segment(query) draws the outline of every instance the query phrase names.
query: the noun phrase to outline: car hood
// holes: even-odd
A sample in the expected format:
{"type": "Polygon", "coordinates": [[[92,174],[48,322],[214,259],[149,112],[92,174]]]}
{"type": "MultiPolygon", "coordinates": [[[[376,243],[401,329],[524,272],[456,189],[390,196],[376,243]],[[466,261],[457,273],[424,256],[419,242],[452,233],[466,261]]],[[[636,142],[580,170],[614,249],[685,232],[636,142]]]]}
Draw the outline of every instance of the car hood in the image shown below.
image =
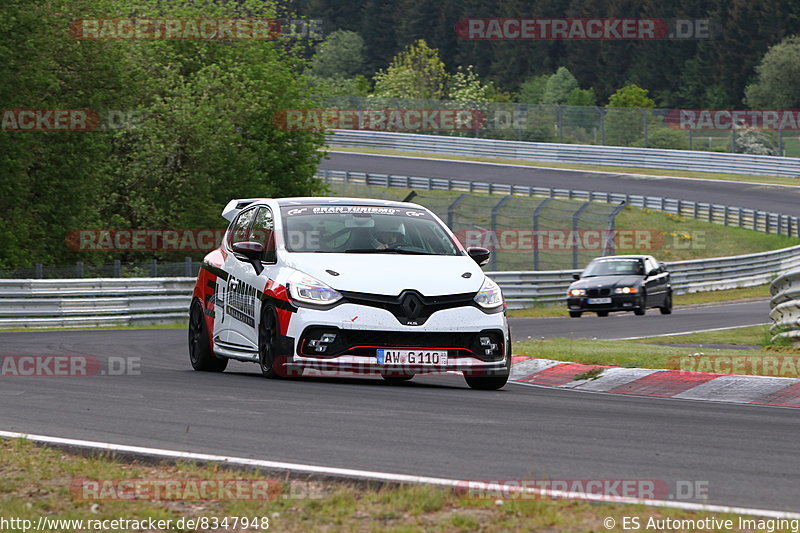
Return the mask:
{"type": "Polygon", "coordinates": [[[599,276],[583,278],[572,283],[569,288],[587,289],[594,288],[610,288],[640,285],[643,277],[635,275],[625,275],[623,276],[599,276]]]}
{"type": "Polygon", "coordinates": [[[287,265],[314,277],[338,290],[395,296],[407,289],[415,289],[425,296],[434,296],[452,294],[473,293],[479,291],[484,279],[484,275],[480,267],[468,256],[434,256],[387,254],[377,254],[293,253],[287,261],[287,265]],[[328,270],[336,272],[338,276],[328,272],[328,270]]]}

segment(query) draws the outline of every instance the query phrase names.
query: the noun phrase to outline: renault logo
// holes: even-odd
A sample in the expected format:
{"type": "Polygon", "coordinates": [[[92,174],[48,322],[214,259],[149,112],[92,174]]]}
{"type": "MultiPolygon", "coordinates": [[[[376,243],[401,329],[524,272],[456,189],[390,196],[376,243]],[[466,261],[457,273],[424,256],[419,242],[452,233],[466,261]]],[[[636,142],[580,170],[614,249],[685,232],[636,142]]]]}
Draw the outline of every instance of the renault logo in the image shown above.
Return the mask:
{"type": "Polygon", "coordinates": [[[424,305],[420,297],[413,293],[406,293],[401,299],[401,307],[405,315],[409,319],[416,319],[422,312],[424,305]]]}

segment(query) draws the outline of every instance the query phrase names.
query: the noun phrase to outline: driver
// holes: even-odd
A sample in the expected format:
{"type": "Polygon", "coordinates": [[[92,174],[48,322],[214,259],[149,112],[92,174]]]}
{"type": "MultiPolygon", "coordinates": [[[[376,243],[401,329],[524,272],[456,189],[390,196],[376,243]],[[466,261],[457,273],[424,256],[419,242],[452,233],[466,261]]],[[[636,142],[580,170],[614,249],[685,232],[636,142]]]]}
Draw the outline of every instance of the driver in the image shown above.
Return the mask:
{"type": "Polygon", "coordinates": [[[373,235],[377,243],[375,249],[387,249],[403,242],[405,234],[405,229],[404,225],[401,221],[389,219],[376,225],[373,235]]]}

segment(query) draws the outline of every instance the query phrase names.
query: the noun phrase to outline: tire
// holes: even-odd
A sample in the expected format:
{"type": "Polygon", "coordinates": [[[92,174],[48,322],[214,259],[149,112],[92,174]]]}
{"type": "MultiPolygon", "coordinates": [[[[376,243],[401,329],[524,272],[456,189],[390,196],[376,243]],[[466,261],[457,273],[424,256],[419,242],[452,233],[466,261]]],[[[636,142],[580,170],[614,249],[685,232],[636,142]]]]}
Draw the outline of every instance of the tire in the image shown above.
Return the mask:
{"type": "Polygon", "coordinates": [[[506,370],[504,374],[495,376],[464,376],[466,383],[471,389],[480,390],[497,390],[506,385],[510,375],[510,367],[511,357],[509,353],[507,361],[506,370]]]}
{"type": "Polygon", "coordinates": [[[645,315],[647,307],[647,297],[645,292],[643,290],[641,300],[641,305],[638,309],[634,309],[634,314],[638,316],[642,316],[645,315]]]}
{"type": "Polygon", "coordinates": [[[569,316],[572,318],[580,318],[582,314],[582,312],[578,311],[569,311],[569,316]]]}
{"type": "Polygon", "coordinates": [[[598,317],[607,317],[609,313],[608,311],[598,311],[597,314],[598,317]]]}
{"type": "Polygon", "coordinates": [[[271,379],[276,379],[282,377],[281,373],[286,374],[282,371],[278,372],[275,365],[277,357],[276,351],[277,321],[276,314],[272,306],[266,305],[262,309],[259,323],[258,338],[258,344],[259,366],[264,377],[271,379]]]}
{"type": "Polygon", "coordinates": [[[673,308],[672,299],[672,293],[673,292],[669,291],[665,301],[664,306],[660,307],[659,309],[662,315],[668,315],[672,313],[672,306],[673,308]]]}
{"type": "Polygon", "coordinates": [[[190,361],[194,370],[210,372],[223,372],[227,366],[228,362],[228,358],[219,358],[214,355],[211,349],[210,341],[203,311],[201,303],[195,298],[190,306],[190,315],[188,331],[188,340],[190,361]]]}

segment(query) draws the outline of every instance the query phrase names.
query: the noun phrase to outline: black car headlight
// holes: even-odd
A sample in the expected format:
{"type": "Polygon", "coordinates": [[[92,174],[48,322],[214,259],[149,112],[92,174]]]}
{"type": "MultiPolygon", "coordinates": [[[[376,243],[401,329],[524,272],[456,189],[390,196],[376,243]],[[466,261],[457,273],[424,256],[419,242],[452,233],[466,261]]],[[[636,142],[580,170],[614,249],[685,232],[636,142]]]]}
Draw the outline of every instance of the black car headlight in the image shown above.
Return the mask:
{"type": "Polygon", "coordinates": [[[570,289],[568,292],[568,296],[577,297],[583,296],[587,293],[585,289],[570,289]]]}
{"type": "Polygon", "coordinates": [[[634,294],[638,293],[638,287],[632,286],[628,286],[624,287],[618,287],[614,289],[615,294],[634,294]]]}

